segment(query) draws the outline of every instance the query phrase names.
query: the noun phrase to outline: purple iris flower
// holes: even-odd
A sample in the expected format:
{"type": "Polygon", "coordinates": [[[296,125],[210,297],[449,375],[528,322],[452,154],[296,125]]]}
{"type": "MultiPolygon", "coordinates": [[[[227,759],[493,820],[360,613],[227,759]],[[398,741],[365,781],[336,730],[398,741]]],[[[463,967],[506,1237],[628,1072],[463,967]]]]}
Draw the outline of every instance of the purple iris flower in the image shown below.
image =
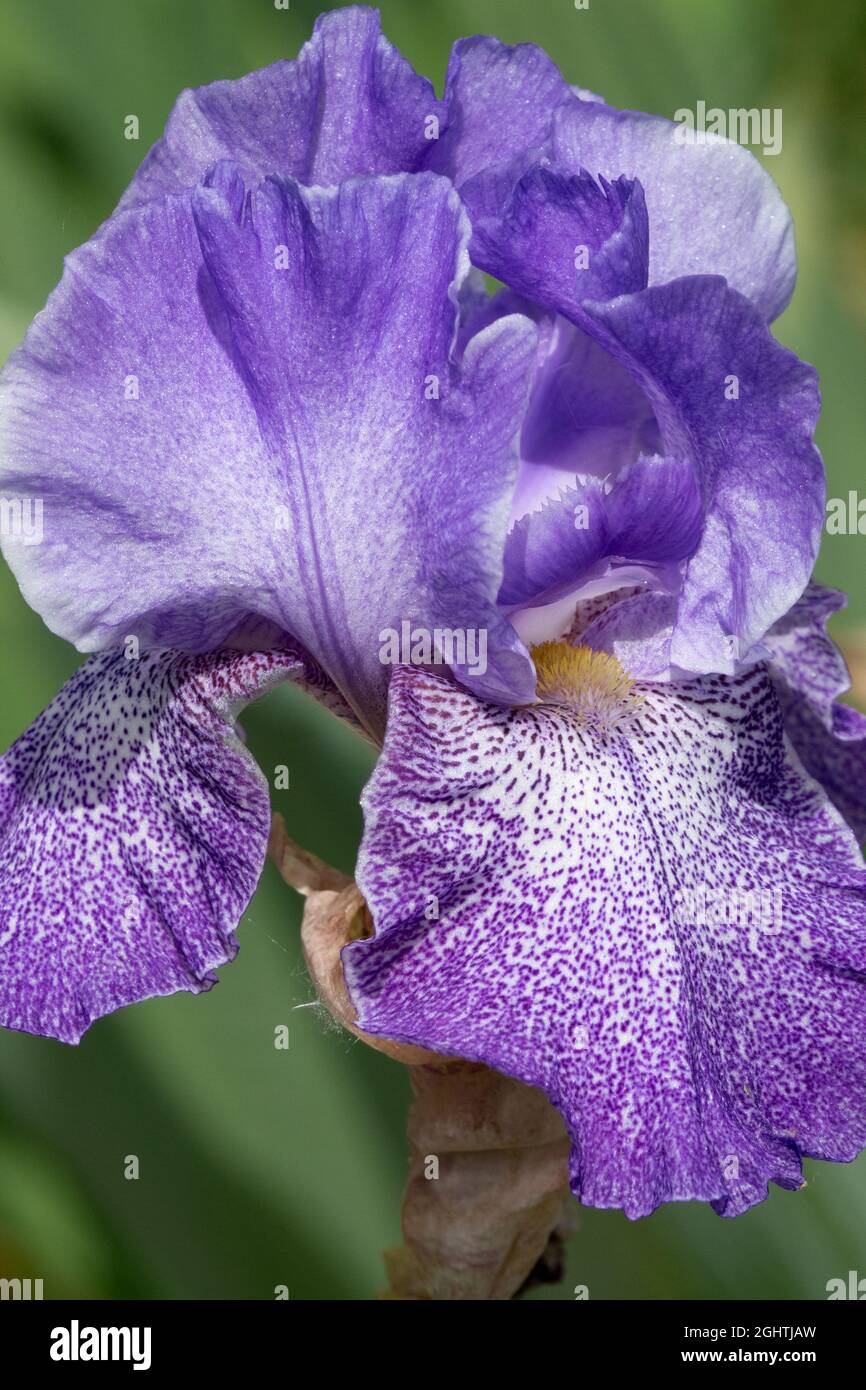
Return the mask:
{"type": "Polygon", "coordinates": [[[775,342],[767,325],[788,303],[796,276],[791,219],[773,183],[745,150],[573,90],[542,51],[478,36],[455,45],[442,101],[380,34],[376,12],[354,7],[323,16],[297,60],[183,95],[114,214],[67,262],[63,278],[0,379],[0,494],[41,508],[41,544],[6,537],[4,551],[30,604],[89,659],[0,763],[0,1022],[75,1043],[95,1018],[143,997],[211,986],[263,866],[269,826],[268,793],[234,722],[241,706],[278,680],[295,680],[383,747],[365,798],[366,829],[357,872],[376,932],[343,951],[345,975],[362,1030],[482,1062],[546,1091],[572,1138],[572,1187],[582,1202],[643,1215],[665,1200],[702,1199],[731,1216],[765,1197],[769,1181],[799,1187],[803,1156],[849,1161],[866,1142],[866,880],[857,843],[866,833],[866,719],[838,701],[848,676],[824,626],[842,598],[810,582],[823,520],[823,467],[811,440],[819,406],[815,373],[775,342]],[[488,297],[481,271],[506,286],[488,297]]]}

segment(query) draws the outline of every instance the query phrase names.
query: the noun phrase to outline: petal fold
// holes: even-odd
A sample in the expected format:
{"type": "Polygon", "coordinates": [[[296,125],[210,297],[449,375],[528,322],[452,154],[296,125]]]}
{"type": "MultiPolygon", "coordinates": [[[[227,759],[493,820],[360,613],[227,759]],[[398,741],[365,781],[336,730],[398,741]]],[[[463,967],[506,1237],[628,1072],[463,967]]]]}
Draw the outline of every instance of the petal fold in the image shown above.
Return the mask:
{"type": "Polygon", "coordinates": [[[791,611],[770,630],[763,642],[772,657],[771,669],[780,704],[785,714],[786,729],[806,769],[818,780],[850,825],[861,844],[866,842],[866,714],[840,700],[849,691],[851,682],[844,659],[826,629],[828,619],[845,606],[847,600],[842,593],[811,582],[791,611]]]}
{"type": "Polygon", "coordinates": [[[622,176],[613,185],[582,172],[569,177],[540,165],[518,181],[500,212],[494,214],[501,175],[481,175],[473,184],[486,188],[486,213],[474,227],[472,250],[475,262],[551,313],[566,317],[574,328],[556,327],[549,336],[549,356],[540,363],[521,443],[523,461],[517,498],[531,504],[535,494],[556,496],[558,473],[585,465],[596,473],[619,469],[643,447],[691,467],[704,500],[705,532],[685,571],[671,644],[672,663],[684,673],[733,672],[737,662],[797,600],[812,572],[823,524],[823,467],[811,440],[819,408],[816,374],[773,340],[760,309],[718,277],[682,275],[692,262],[683,259],[670,282],[645,289],[648,209],[650,246],[657,244],[648,187],[622,176]]]}
{"type": "Polygon", "coordinates": [[[608,303],[583,306],[596,340],[632,372],[653,407],[665,455],[690,460],[703,494],[706,518],[702,539],[685,570],[671,646],[672,663],[687,673],[734,672],[737,658],[745,655],[797,600],[811,576],[823,528],[824,472],[812,438],[820,407],[816,372],[775,341],[751,303],[716,277],[689,277],[608,303]]]}
{"type": "MultiPolygon", "coordinates": [[[[539,165],[521,177],[497,213],[479,217],[473,212],[473,238],[470,249],[473,262],[508,285],[512,290],[569,316],[586,300],[606,300],[645,289],[648,281],[649,229],[643,189],[638,182],[622,178],[613,181],[597,180],[585,171],[569,176],[539,165]]],[[[486,181],[499,182],[495,174],[475,180],[474,189],[486,181]]],[[[487,192],[485,201],[495,206],[500,197],[487,192]]]]}
{"type": "Polygon", "coordinates": [[[505,552],[505,574],[498,601],[509,608],[553,602],[579,586],[601,562],[626,558],[632,563],[659,566],[687,559],[697,548],[703,528],[702,500],[689,464],[643,455],[610,483],[589,478],[522,517],[509,532],[505,552]]]}
{"type": "Polygon", "coordinates": [[[747,149],[735,142],[711,135],[702,139],[684,125],[666,119],[574,98],[557,109],[550,149],[555,165],[575,173],[582,169],[612,179],[622,176],[640,180],[645,192],[650,226],[650,285],[659,285],[686,275],[718,275],[753,302],[767,322],[778,316],[791,298],[796,277],[796,258],[792,219],[774,181],[747,149]]]}

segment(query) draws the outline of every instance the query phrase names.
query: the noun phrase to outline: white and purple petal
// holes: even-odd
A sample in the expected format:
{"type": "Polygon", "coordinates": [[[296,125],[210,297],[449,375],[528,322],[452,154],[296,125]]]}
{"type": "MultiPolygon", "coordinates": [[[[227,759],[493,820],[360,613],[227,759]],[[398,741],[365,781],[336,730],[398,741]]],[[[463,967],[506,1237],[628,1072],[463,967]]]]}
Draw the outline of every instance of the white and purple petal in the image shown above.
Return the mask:
{"type": "Polygon", "coordinates": [[[634,1218],[668,1200],[701,1199],[730,1216],[764,1198],[770,1181],[791,1189],[801,1185],[803,1156],[849,1161],[866,1142],[866,877],[852,835],[790,749],[767,670],[757,666],[735,677],[639,688],[644,700],[628,732],[602,738],[566,708],[548,705],[509,711],[480,703],[433,673],[401,669],[392,682],[386,748],[365,795],[366,832],[357,876],[374,918],[375,935],[344,950],[345,973],[361,1029],[482,1062],[544,1090],[564,1114],[572,1139],[571,1185],[586,1205],[621,1207],[634,1218]]]}
{"type": "Polygon", "coordinates": [[[570,639],[588,646],[593,650],[613,656],[634,679],[640,681],[666,681],[671,677],[670,644],[676,617],[677,599],[671,592],[622,590],[621,594],[611,594],[609,603],[602,610],[579,625],[579,631],[571,630],[570,639]]]}
{"type": "Polygon", "coordinates": [[[811,582],[794,605],[767,633],[764,642],[772,656],[774,677],[808,702],[828,732],[837,731],[840,738],[862,737],[866,732],[866,718],[849,706],[841,707],[838,703],[851,687],[850,677],[844,658],[827,631],[828,619],[846,607],[847,599],[842,592],[811,582]],[[863,731],[858,735],[853,731],[859,726],[863,731]]]}
{"type": "Polygon", "coordinates": [[[241,707],[279,681],[292,678],[317,687],[322,675],[299,649],[287,647],[266,654],[225,650],[201,656],[160,650],[131,657],[131,648],[90,657],[43,713],[0,760],[0,1025],[76,1043],[94,1020],[126,1004],[183,990],[199,993],[215,984],[214,970],[237,954],[234,932],[253,893],[265,859],[270,822],[267,782],[242,742],[235,720],[241,707]]]}

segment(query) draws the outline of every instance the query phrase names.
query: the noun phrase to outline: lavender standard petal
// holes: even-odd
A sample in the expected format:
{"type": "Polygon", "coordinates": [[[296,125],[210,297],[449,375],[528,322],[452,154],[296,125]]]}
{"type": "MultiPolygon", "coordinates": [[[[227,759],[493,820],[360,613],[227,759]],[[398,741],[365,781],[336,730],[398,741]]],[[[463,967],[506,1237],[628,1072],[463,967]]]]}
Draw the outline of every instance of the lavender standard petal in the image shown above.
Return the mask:
{"type": "Polygon", "coordinates": [[[381,633],[403,623],[486,635],[487,667],[476,688],[494,698],[518,700],[532,696],[531,664],[495,605],[510,498],[517,466],[514,443],[525,404],[537,330],[527,319],[504,318],[473,339],[459,367],[450,358],[469,234],[456,193],[446,180],[430,174],[353,181],[338,190],[304,190],[290,182],[267,181],[249,201],[234,166],[220,166],[210,187],[197,194],[195,221],[186,197],[168,198],[117,218],[70,259],[63,282],[2,374],[3,488],[44,502],[44,544],[6,549],[25,596],[56,632],[92,651],[136,634],[143,644],[213,649],[250,613],[272,622],[304,644],[374,734],[382,729],[388,669],[380,659],[381,633]]]}
{"type": "Polygon", "coordinates": [[[465,184],[479,172],[492,165],[507,164],[515,155],[543,144],[551,133],[553,113],[559,104],[570,97],[570,89],[553,61],[543,50],[532,44],[510,46],[490,36],[476,36],[458,41],[453,48],[446,77],[445,102],[448,112],[448,125],[439,141],[431,148],[428,167],[449,176],[458,187],[465,184]]]}
{"type": "Polygon", "coordinates": [[[350,182],[338,190],[303,192],[291,184],[268,179],[240,217],[221,185],[196,193],[196,216],[204,254],[228,315],[230,334],[269,450],[298,482],[290,498],[293,567],[281,573],[279,595],[284,621],[378,731],[384,724],[385,677],[380,658],[383,631],[410,627],[484,633],[490,662],[482,674],[459,668],[478,692],[508,701],[526,698],[532,682],[530,663],[495,607],[509,495],[517,468],[513,444],[526,401],[537,333],[528,319],[503,318],[472,339],[458,369],[449,358],[455,331],[457,289],[468,267],[464,249],[468,231],[455,190],[437,175],[350,182]],[[294,248],[285,273],[274,278],[269,248],[283,244],[294,248]],[[358,528],[357,519],[367,515],[375,498],[375,533],[358,528]]]}
{"type": "Polygon", "coordinates": [[[733,672],[737,662],[798,599],[811,575],[822,532],[824,484],[823,461],[811,440],[820,406],[816,372],[774,341],[756,308],[718,278],[690,277],[609,303],[583,306],[598,341],[639,379],[655,411],[664,454],[692,460],[705,500],[706,522],[700,545],[686,567],[671,648],[672,664],[688,672],[733,672]]]}
{"type": "MultiPolygon", "coordinates": [[[[671,662],[685,672],[730,671],[802,592],[813,567],[823,519],[823,469],[810,437],[819,411],[815,375],[772,340],[760,311],[718,279],[687,277],[656,288],[627,293],[645,250],[646,212],[628,179],[600,185],[583,173],[569,179],[541,167],[518,183],[501,213],[481,219],[474,233],[475,257],[484,268],[576,327],[550,334],[548,360],[540,364],[521,441],[523,462],[515,499],[528,511],[574,481],[567,469],[615,476],[643,447],[690,466],[705,502],[705,533],[685,572],[671,648],[671,662]],[[572,359],[608,364],[593,374],[603,385],[600,414],[591,378],[572,370],[572,359]],[[575,268],[575,244],[589,255],[586,265],[575,268]]],[[[625,548],[623,559],[638,559],[636,551],[625,548]]]]}
{"type": "Polygon", "coordinates": [[[333,185],[353,175],[408,172],[421,168],[429,156],[435,133],[447,123],[446,106],[437,100],[431,83],[419,76],[380,32],[379,12],[366,7],[351,6],[319,16],[312,37],[294,61],[281,61],[236,80],[220,81],[182,93],[174,106],[162,138],[150,151],[119,206],[123,209],[197,185],[215,161],[228,158],[238,163],[250,188],[269,174],[289,175],[308,185],[333,185]]]}
{"type": "Polygon", "coordinates": [[[521,472],[513,511],[517,516],[534,505],[534,499],[549,495],[554,481],[576,475],[615,476],[626,464],[634,462],[641,452],[658,452],[660,445],[658,428],[647,396],[625,366],[567,320],[556,317],[553,329],[540,339],[548,351],[538,364],[529,407],[521,433],[521,472]]]}

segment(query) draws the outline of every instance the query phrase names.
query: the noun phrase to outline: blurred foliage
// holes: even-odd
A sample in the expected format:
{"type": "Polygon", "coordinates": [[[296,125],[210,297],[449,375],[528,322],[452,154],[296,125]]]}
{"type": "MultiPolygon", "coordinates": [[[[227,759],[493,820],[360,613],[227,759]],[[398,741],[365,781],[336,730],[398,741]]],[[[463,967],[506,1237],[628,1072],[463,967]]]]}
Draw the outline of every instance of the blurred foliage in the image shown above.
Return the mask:
{"type": "MultiPolygon", "coordinates": [[[[209,995],[152,1001],[97,1024],[78,1049],[19,1035],[0,1036],[0,1275],[43,1277],[47,1296],[267,1298],[283,1283],[295,1298],[368,1298],[382,1283],[379,1251],[397,1240],[407,1082],[400,1068],[329,1027],[313,1001],[298,950],[298,904],[269,867],[240,930],[241,954],[209,995]],[[274,1050],[274,1027],[289,1024],[291,1049],[274,1050]],[[139,1180],[124,1179],[124,1159],[140,1158],[139,1180]]],[[[571,79],[621,105],[669,114],[686,104],[783,108],[784,152],[768,162],[797,220],[801,273],[795,301],[776,328],[781,339],[821,370],[825,402],[820,438],[834,497],[865,486],[861,456],[866,398],[861,382],[866,294],[866,194],[862,180],[866,14],[860,0],[606,0],[577,12],[571,0],[384,0],[384,28],[414,63],[440,85],[451,41],[468,32],[542,43],[571,79]]],[[[14,345],[60,275],[62,257],[108,216],[180,90],[295,54],[320,7],[303,0],[280,12],[267,0],[0,0],[0,358],[14,345]],[[140,144],[122,138],[127,114],[141,118],[140,144]]],[[[775,1192],[766,1204],[731,1224],[696,1206],[671,1207],[636,1225],[614,1212],[581,1211],[564,1288],[537,1290],[530,1298],[569,1298],[574,1284],[587,1283],[592,1298],[822,1298],[827,1279],[863,1265],[866,1230],[866,1163],[813,1166],[809,1188],[798,1194],[775,1192]]],[[[281,689],[245,716],[253,751],[265,769],[291,764],[292,790],[273,794],[292,835],[350,872],[361,829],[358,795],[372,763],[370,751],[294,692],[281,689]]],[[[6,571],[0,578],[0,734],[7,745],[52,697],[79,659],[29,612],[6,571]]],[[[819,576],[851,591],[850,621],[866,619],[861,537],[826,538],[819,576]]]]}

